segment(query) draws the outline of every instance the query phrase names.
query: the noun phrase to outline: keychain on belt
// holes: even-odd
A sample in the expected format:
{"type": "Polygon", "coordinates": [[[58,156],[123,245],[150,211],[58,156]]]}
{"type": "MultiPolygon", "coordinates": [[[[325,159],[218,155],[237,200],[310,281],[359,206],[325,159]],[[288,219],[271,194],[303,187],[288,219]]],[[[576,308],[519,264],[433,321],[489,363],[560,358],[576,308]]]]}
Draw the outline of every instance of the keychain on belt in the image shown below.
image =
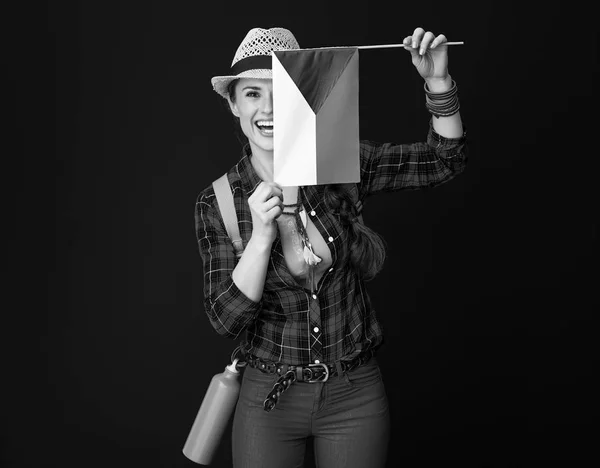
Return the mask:
{"type": "Polygon", "coordinates": [[[278,400],[282,393],[290,387],[292,383],[296,382],[296,375],[295,371],[289,370],[282,376],[278,378],[272,389],[267,396],[264,401],[264,411],[270,412],[275,406],[278,400]]]}

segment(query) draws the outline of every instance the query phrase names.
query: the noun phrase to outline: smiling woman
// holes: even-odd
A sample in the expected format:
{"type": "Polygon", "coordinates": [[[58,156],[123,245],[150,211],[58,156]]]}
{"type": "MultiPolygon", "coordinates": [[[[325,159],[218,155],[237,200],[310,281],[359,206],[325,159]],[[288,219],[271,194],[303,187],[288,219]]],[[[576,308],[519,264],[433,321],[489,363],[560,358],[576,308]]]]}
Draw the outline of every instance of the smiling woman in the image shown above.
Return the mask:
{"type": "Polygon", "coordinates": [[[273,152],[273,113],[272,96],[273,92],[272,79],[242,78],[232,81],[228,87],[229,105],[234,116],[238,118],[239,124],[247,138],[254,154],[264,151],[273,152]]]}
{"type": "Polygon", "coordinates": [[[359,205],[373,193],[436,186],[453,178],[464,169],[466,161],[465,138],[458,110],[457,88],[447,72],[446,38],[418,28],[404,39],[414,65],[426,82],[427,107],[433,116],[426,142],[402,145],[360,141],[361,181],[355,184],[297,187],[282,187],[273,182],[273,92],[270,52],[300,48],[291,32],[283,28],[253,29],[245,36],[235,55],[229,75],[212,77],[213,88],[225,99],[248,141],[240,161],[227,172],[244,248],[239,260],[227,235],[212,184],[201,192],[196,203],[196,232],[204,269],[204,292],[206,313],[214,329],[221,335],[236,339],[245,331],[248,339],[242,341],[241,349],[246,365],[234,417],[232,439],[234,468],[302,466],[307,439],[312,436],[318,467],[377,468],[385,466],[390,428],[387,396],[375,354],[383,342],[383,331],[370,302],[364,283],[381,271],[386,253],[382,239],[361,221],[359,205]]]}
{"type": "MultiPolygon", "coordinates": [[[[263,181],[273,181],[273,108],[272,104],[273,94],[272,80],[267,78],[241,78],[232,80],[228,85],[226,97],[232,113],[249,144],[252,156],[251,162],[263,181]],[[254,127],[258,127],[258,137],[254,127]]],[[[363,224],[354,222],[360,214],[357,209],[351,191],[343,185],[329,185],[324,187],[324,202],[330,211],[338,214],[342,222],[352,228],[352,247],[346,255],[341,257],[341,264],[349,260],[362,275],[364,279],[371,279],[381,270],[385,256],[385,249],[383,241],[378,234],[363,224]]],[[[299,265],[288,261],[288,267],[293,271],[304,273],[295,275],[298,280],[307,277],[308,271],[303,264],[299,265]]],[[[287,188],[282,190],[284,196],[288,194],[287,199],[297,201],[297,188],[287,188]]],[[[309,219],[303,223],[307,231],[311,231],[314,225],[309,219]]],[[[308,236],[319,244],[322,237],[315,231],[313,236],[308,236]]],[[[285,252],[287,236],[282,236],[282,242],[285,252]]],[[[316,279],[320,278],[322,271],[316,271],[316,279]]],[[[279,222],[280,233],[286,227],[279,222]]],[[[327,256],[329,251],[323,248],[322,253],[327,256]]],[[[294,255],[286,255],[286,260],[290,260],[294,255]]],[[[319,266],[318,270],[324,269],[326,263],[319,266]]],[[[295,237],[293,241],[297,244],[295,237]]]]}

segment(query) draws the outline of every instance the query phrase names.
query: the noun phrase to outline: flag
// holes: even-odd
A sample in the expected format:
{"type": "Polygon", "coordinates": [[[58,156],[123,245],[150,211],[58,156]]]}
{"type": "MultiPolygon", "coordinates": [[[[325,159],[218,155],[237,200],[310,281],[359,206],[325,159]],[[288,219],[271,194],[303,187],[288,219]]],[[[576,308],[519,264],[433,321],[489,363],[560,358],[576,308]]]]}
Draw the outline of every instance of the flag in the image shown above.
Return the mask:
{"type": "Polygon", "coordinates": [[[283,186],[298,186],[360,182],[359,142],[358,48],[325,48],[321,49],[303,49],[288,51],[276,51],[272,53],[274,134],[274,181],[283,186]]]}

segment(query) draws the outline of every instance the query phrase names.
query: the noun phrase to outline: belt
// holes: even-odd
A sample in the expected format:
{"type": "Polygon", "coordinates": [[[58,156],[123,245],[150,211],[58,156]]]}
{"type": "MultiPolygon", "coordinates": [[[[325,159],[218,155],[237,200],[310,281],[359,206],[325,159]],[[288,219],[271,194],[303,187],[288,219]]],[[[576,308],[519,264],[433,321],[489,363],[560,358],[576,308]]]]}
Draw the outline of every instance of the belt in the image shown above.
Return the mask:
{"type": "Polygon", "coordinates": [[[348,372],[364,364],[369,361],[371,357],[375,355],[376,351],[371,349],[361,354],[349,361],[338,361],[334,364],[318,363],[312,363],[305,365],[289,365],[265,360],[253,355],[247,354],[244,359],[248,366],[259,369],[262,373],[283,375],[291,371],[296,375],[295,381],[311,383],[322,382],[327,381],[329,377],[337,376],[341,370],[342,373],[348,372]]]}
{"type": "Polygon", "coordinates": [[[244,359],[248,366],[259,369],[263,373],[281,375],[264,401],[264,407],[265,411],[271,411],[275,406],[282,393],[286,390],[296,381],[309,383],[326,382],[330,377],[346,373],[368,362],[372,356],[376,355],[376,350],[371,349],[362,353],[350,361],[337,361],[333,364],[319,363],[312,363],[304,365],[291,365],[269,361],[265,361],[258,357],[250,354],[246,354],[244,359]]]}

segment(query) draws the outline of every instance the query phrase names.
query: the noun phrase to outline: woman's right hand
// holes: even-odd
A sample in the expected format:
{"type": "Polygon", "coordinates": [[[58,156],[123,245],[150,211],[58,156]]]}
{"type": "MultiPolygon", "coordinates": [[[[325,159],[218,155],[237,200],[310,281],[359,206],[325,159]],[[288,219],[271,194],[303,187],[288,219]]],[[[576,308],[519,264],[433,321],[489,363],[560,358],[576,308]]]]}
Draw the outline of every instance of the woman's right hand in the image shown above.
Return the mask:
{"type": "Polygon", "coordinates": [[[252,237],[269,245],[275,240],[277,231],[277,223],[274,221],[280,216],[283,211],[283,192],[281,187],[275,183],[262,181],[254,192],[249,198],[248,201],[251,212],[253,226],[252,237]]]}

